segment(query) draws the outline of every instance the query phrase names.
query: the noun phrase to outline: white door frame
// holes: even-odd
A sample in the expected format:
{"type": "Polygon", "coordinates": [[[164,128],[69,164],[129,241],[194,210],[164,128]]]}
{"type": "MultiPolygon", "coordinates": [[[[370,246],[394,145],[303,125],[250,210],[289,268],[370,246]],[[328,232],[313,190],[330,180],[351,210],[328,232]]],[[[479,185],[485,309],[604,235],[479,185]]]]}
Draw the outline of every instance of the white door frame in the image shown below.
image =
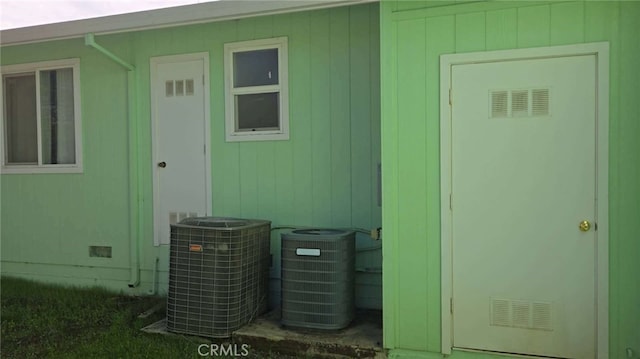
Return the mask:
{"type": "Polygon", "coordinates": [[[597,337],[596,350],[598,359],[608,358],[609,331],[608,280],[609,267],[608,259],[608,151],[609,109],[609,42],[602,42],[574,45],[467,53],[442,55],[440,59],[440,152],[441,208],[441,348],[442,354],[451,354],[453,342],[452,313],[451,303],[453,283],[452,272],[452,217],[450,205],[450,196],[452,189],[451,163],[452,157],[451,102],[455,102],[455,97],[451,98],[452,65],[530,59],[587,55],[595,55],[597,68],[596,91],[597,96],[596,113],[596,199],[597,242],[596,247],[596,285],[597,295],[596,299],[597,311],[596,315],[597,337]]]}
{"type": "Polygon", "coordinates": [[[199,60],[203,61],[204,84],[203,88],[204,104],[204,126],[205,136],[204,141],[206,150],[205,155],[205,191],[207,212],[208,216],[212,214],[212,190],[211,167],[210,104],[209,52],[195,53],[154,57],[150,58],[150,80],[151,112],[152,160],[150,165],[151,169],[153,184],[153,220],[154,246],[160,246],[155,233],[156,229],[156,224],[158,220],[155,205],[159,200],[159,194],[157,179],[155,174],[156,164],[158,160],[156,156],[157,139],[156,128],[157,115],[156,110],[157,102],[154,90],[157,86],[158,64],[181,62],[199,60]]]}

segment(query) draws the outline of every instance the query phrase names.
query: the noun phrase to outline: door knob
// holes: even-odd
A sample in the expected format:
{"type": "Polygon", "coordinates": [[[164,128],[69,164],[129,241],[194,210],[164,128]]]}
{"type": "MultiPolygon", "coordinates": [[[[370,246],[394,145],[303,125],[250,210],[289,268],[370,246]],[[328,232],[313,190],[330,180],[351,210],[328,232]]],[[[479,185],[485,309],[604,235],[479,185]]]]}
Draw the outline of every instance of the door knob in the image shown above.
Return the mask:
{"type": "Polygon", "coordinates": [[[588,232],[591,227],[590,221],[584,220],[579,223],[579,229],[584,232],[588,232]]]}
{"type": "Polygon", "coordinates": [[[158,163],[158,167],[163,168],[165,168],[167,164],[165,164],[167,163],[163,161],[158,163]]]}

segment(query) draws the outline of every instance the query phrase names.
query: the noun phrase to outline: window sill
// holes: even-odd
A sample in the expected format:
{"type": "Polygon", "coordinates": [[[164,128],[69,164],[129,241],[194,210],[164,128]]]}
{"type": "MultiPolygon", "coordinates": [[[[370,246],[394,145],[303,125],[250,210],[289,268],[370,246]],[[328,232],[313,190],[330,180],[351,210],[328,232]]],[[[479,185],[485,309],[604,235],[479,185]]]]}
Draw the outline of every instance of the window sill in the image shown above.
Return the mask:
{"type": "Polygon", "coordinates": [[[78,165],[70,165],[68,166],[53,166],[49,167],[45,166],[2,166],[0,169],[0,174],[4,175],[5,174],[72,174],[83,173],[83,168],[78,165]]]}
{"type": "Polygon", "coordinates": [[[289,140],[289,134],[280,132],[276,133],[270,132],[271,133],[249,132],[238,132],[234,133],[228,133],[226,136],[226,142],[234,142],[257,141],[268,141],[289,140]]]}

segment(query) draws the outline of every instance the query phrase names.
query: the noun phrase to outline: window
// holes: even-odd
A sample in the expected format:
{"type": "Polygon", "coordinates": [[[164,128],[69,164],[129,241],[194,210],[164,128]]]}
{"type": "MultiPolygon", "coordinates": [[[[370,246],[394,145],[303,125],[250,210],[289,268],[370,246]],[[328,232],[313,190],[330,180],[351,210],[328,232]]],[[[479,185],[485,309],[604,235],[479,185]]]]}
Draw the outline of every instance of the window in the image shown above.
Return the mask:
{"type": "Polygon", "coordinates": [[[289,140],[288,107],[287,47],[287,37],[225,44],[226,141],[279,140],[289,140]]]}
{"type": "Polygon", "coordinates": [[[2,147],[2,173],[22,173],[81,172],[79,77],[79,59],[66,60],[6,66],[2,66],[2,127],[4,143],[2,147]]]}

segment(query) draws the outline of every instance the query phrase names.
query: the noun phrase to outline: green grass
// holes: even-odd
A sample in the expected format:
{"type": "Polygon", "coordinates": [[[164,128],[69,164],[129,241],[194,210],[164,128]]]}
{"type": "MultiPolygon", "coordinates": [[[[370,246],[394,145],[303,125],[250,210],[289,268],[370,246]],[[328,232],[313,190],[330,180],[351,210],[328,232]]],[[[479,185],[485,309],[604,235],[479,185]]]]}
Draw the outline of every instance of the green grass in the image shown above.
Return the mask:
{"type": "MultiPolygon", "coordinates": [[[[164,317],[164,309],[145,319],[138,319],[138,314],[166,300],[158,297],[135,297],[120,295],[97,288],[84,289],[47,285],[19,279],[4,277],[0,280],[1,288],[0,310],[1,334],[0,357],[6,358],[203,358],[198,355],[198,346],[207,342],[200,338],[184,336],[169,336],[140,332],[141,328],[164,317]]],[[[251,358],[280,357],[269,353],[261,353],[251,349],[251,358]]]]}
{"type": "Polygon", "coordinates": [[[144,333],[140,331],[142,327],[161,318],[163,314],[159,313],[144,320],[136,316],[164,299],[149,297],[130,297],[119,295],[98,288],[85,289],[46,285],[19,279],[2,277],[1,282],[1,354],[3,358],[163,358],[183,358],[198,357],[197,350],[199,343],[190,338],[172,337],[144,333]]]}

